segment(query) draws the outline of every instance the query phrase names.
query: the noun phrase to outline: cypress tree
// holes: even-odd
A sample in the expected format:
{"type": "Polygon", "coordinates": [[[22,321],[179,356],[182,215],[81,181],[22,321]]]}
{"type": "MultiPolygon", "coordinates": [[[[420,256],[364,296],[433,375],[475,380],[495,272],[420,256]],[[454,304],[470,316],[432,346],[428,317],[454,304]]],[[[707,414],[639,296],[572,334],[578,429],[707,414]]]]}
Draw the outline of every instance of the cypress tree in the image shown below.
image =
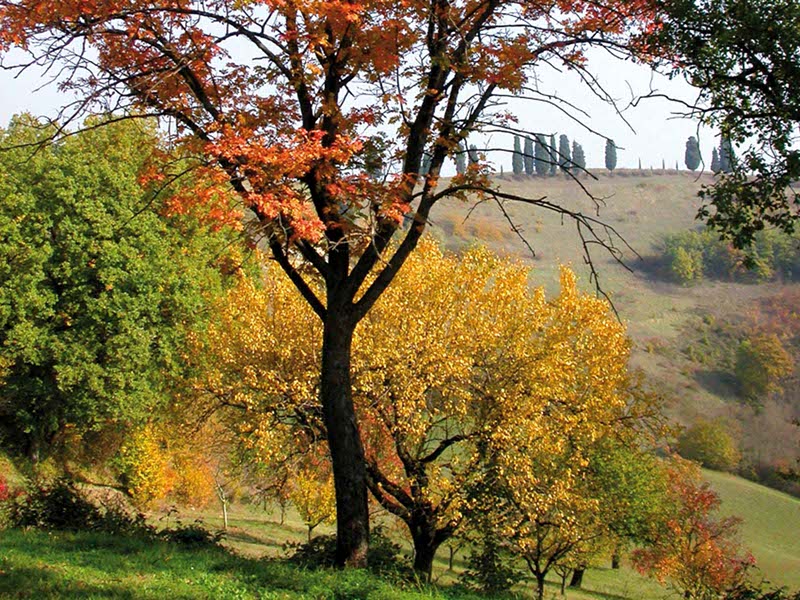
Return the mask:
{"type": "Polygon", "coordinates": [[[553,133],[550,137],[549,151],[550,163],[549,176],[555,176],[557,171],[558,163],[558,154],[556,150],[555,135],[553,133]]]}
{"type": "Polygon", "coordinates": [[[719,154],[719,164],[720,170],[724,173],[728,173],[732,172],[734,167],[736,158],[734,152],[730,139],[727,137],[722,137],[720,141],[719,154]]]}
{"type": "Polygon", "coordinates": [[[422,159],[420,171],[420,175],[424,177],[427,176],[430,170],[432,160],[432,156],[429,153],[425,152],[422,159]]]}
{"type": "Polygon", "coordinates": [[[546,176],[548,173],[550,168],[549,159],[549,155],[547,143],[543,135],[537,134],[535,138],[535,171],[538,176],[546,176]]]}
{"type": "Polygon", "coordinates": [[[462,142],[458,142],[457,152],[455,156],[455,161],[457,174],[462,175],[466,172],[466,161],[465,150],[462,142]]]}
{"type": "Polygon", "coordinates": [[[570,146],[568,138],[565,134],[561,134],[559,138],[559,165],[563,173],[568,173],[572,166],[570,146]]]}
{"type": "Polygon", "coordinates": [[[514,175],[518,176],[522,174],[524,169],[524,161],[522,152],[521,147],[520,139],[518,135],[514,135],[514,149],[512,157],[512,170],[514,175]]]}
{"type": "Polygon", "coordinates": [[[641,171],[642,169],[641,157],[640,159],[639,157],[638,162],[638,170],[641,171]]]}
{"type": "Polygon", "coordinates": [[[612,139],[607,139],[605,149],[605,167],[609,172],[613,172],[616,167],[617,163],[617,151],[615,143],[612,139]]]}
{"type": "Polygon", "coordinates": [[[581,145],[577,141],[573,141],[572,150],[572,160],[579,173],[585,171],[586,167],[586,163],[584,151],[581,145]]]}
{"type": "Polygon", "coordinates": [[[523,155],[524,159],[524,170],[526,175],[530,176],[534,176],[534,164],[535,160],[534,155],[534,146],[533,141],[530,137],[526,137],[524,144],[524,151],[523,155]]]}
{"type": "Polygon", "coordinates": [[[665,161],[662,157],[662,172],[666,171],[665,170],[665,161]]]}
{"type": "Polygon", "coordinates": [[[719,155],[717,148],[712,148],[712,156],[710,168],[713,173],[717,174],[721,171],[719,155]]]}
{"type": "Polygon", "coordinates": [[[477,147],[473,144],[469,146],[468,154],[469,164],[474,165],[479,162],[479,155],[477,147]]]}

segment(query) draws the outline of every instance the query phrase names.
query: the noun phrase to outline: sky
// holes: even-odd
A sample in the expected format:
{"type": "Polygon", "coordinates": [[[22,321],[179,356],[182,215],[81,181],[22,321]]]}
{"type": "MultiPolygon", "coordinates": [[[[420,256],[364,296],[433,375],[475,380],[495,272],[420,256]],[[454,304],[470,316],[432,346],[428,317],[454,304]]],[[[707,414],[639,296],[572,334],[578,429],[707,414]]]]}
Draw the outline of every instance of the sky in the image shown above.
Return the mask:
{"type": "MultiPolygon", "coordinates": [[[[667,168],[674,168],[676,161],[683,170],[686,139],[692,135],[699,137],[702,154],[707,170],[710,164],[711,150],[718,142],[710,128],[699,128],[696,121],[675,116],[681,106],[661,99],[646,99],[631,107],[631,99],[652,91],[689,101],[696,99],[697,91],[681,79],[670,80],[654,73],[648,67],[618,60],[601,51],[589,55],[589,67],[615,102],[622,115],[617,114],[614,108],[596,98],[573,72],[557,72],[548,66],[538,70],[536,76],[538,89],[564,97],[589,116],[581,117],[594,133],[556,109],[541,102],[509,98],[507,108],[517,117],[519,129],[548,134],[566,134],[571,141],[576,140],[584,147],[588,168],[602,168],[604,164],[605,137],[613,138],[618,148],[617,168],[636,168],[640,159],[644,168],[660,168],[663,160],[667,168]]],[[[50,85],[37,90],[44,83],[41,75],[32,72],[16,79],[7,71],[0,71],[0,126],[6,124],[12,115],[25,110],[36,115],[55,116],[56,109],[71,98],[50,85]]],[[[513,137],[506,133],[469,139],[479,147],[513,148],[513,137]]],[[[497,170],[511,171],[511,154],[497,154],[489,155],[497,170]]]]}

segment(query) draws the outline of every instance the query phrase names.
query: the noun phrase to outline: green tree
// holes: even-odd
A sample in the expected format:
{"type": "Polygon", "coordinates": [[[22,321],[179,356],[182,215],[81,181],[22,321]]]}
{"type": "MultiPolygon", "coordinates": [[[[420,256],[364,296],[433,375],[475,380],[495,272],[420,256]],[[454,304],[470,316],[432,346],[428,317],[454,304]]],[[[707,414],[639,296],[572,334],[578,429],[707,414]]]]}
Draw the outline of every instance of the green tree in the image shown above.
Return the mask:
{"type": "Polygon", "coordinates": [[[462,142],[458,142],[457,151],[455,155],[455,160],[456,170],[457,174],[462,175],[466,173],[467,165],[467,159],[466,155],[467,153],[462,142]]]}
{"type": "Polygon", "coordinates": [[[614,141],[611,139],[607,139],[605,147],[605,167],[609,172],[613,172],[616,167],[617,163],[617,148],[614,141]]]}
{"type": "Polygon", "coordinates": [[[545,137],[541,134],[537,134],[535,137],[535,165],[535,171],[538,176],[543,177],[547,175],[550,169],[550,155],[545,137]]]}
{"type": "Polygon", "coordinates": [[[569,173],[573,165],[572,161],[570,145],[568,138],[565,134],[561,134],[559,138],[559,167],[563,173],[569,173]]]}
{"type": "Polygon", "coordinates": [[[716,470],[732,472],[737,468],[741,459],[741,455],[733,438],[721,422],[701,420],[682,432],[678,439],[677,451],[685,458],[699,462],[702,466],[716,470]]]}
{"type": "MultiPolygon", "coordinates": [[[[208,300],[222,289],[220,266],[231,237],[223,231],[216,233],[188,215],[162,216],[170,210],[154,192],[138,182],[149,161],[156,157],[158,141],[154,127],[143,127],[139,121],[98,128],[37,150],[21,147],[0,153],[0,360],[10,366],[0,389],[0,442],[9,451],[22,453],[35,461],[61,449],[67,430],[79,434],[109,426],[126,427],[149,416],[166,402],[175,379],[181,377],[186,336],[204,320],[208,300]]],[[[0,132],[0,146],[8,147],[34,143],[53,132],[23,115],[0,132]]]]}
{"type": "Polygon", "coordinates": [[[775,334],[756,334],[742,341],[737,349],[735,371],[743,396],[757,405],[761,404],[764,396],[773,392],[780,391],[780,380],[790,374],[793,368],[793,361],[780,340],[775,334]]]}
{"type": "Polygon", "coordinates": [[[530,177],[534,175],[535,171],[534,143],[532,138],[526,136],[524,144],[524,170],[526,175],[530,177]]]}
{"type": "Polygon", "coordinates": [[[578,172],[585,171],[586,167],[586,161],[584,151],[581,145],[577,141],[573,141],[572,150],[572,159],[574,164],[577,168],[578,172]]]}
{"type": "Polygon", "coordinates": [[[549,149],[550,163],[549,176],[555,176],[557,172],[559,161],[559,156],[556,147],[555,134],[551,134],[550,138],[549,149]]]}
{"type": "Polygon", "coordinates": [[[719,153],[720,168],[721,172],[728,174],[734,171],[736,164],[736,159],[734,150],[730,138],[724,135],[720,140],[719,153]]]}
{"type": "Polygon", "coordinates": [[[519,176],[524,172],[524,158],[522,152],[520,138],[517,134],[514,137],[514,149],[512,157],[512,166],[513,174],[519,176]]]}
{"type": "Polygon", "coordinates": [[[469,165],[475,165],[479,163],[480,157],[477,147],[473,143],[469,147],[468,153],[469,165]]]}
{"type": "Polygon", "coordinates": [[[721,173],[721,167],[719,154],[716,147],[712,149],[712,157],[710,167],[711,171],[715,174],[721,173]]]}

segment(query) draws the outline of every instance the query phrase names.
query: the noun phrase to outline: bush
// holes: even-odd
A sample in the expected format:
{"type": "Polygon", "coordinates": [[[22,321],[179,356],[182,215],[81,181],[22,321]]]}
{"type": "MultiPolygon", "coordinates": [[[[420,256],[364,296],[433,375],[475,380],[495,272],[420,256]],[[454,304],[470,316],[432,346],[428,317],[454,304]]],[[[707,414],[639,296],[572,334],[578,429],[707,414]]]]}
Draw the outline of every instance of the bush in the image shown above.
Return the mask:
{"type": "Polygon", "coordinates": [[[757,405],[761,404],[761,398],[772,392],[780,391],[779,381],[790,374],[793,368],[793,361],[780,340],[775,334],[756,334],[742,341],[737,349],[735,369],[735,373],[739,384],[742,396],[757,405]]]}
{"type": "Polygon", "coordinates": [[[683,432],[678,439],[678,453],[685,458],[699,462],[702,466],[716,470],[732,472],[737,468],[741,459],[741,455],[732,437],[720,422],[699,421],[683,432]]]}
{"type": "MultiPolygon", "coordinates": [[[[384,576],[395,576],[406,579],[411,578],[413,571],[407,557],[403,555],[401,546],[390,539],[384,527],[378,526],[371,530],[368,554],[368,569],[374,573],[384,576]]],[[[288,544],[284,547],[289,551],[288,562],[306,568],[330,568],[335,565],[336,549],[336,535],[320,535],[305,543],[288,544]]]]}
{"type": "Polygon", "coordinates": [[[199,521],[186,525],[178,522],[175,527],[159,530],[147,523],[143,514],[130,512],[119,503],[95,504],[86,497],[70,479],[60,478],[51,483],[33,486],[23,493],[7,501],[6,520],[11,527],[50,530],[81,531],[96,531],[117,535],[135,536],[166,541],[185,546],[218,546],[222,533],[213,533],[204,528],[199,521]]]}
{"type": "Polygon", "coordinates": [[[492,535],[485,535],[471,553],[467,561],[468,568],[461,574],[460,579],[468,588],[487,594],[497,594],[508,590],[523,578],[523,573],[515,567],[513,556],[507,551],[503,549],[497,539],[492,535]]]}

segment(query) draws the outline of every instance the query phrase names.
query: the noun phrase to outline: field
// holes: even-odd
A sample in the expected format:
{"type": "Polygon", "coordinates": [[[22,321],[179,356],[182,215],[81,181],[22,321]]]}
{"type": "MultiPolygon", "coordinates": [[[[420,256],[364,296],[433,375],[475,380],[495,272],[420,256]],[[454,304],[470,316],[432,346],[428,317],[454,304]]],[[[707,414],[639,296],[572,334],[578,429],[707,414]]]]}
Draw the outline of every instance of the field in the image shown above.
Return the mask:
{"type": "MultiPolygon", "coordinates": [[[[434,571],[435,586],[428,588],[416,584],[399,586],[367,574],[301,570],[277,559],[285,555],[286,540],[298,542],[305,538],[304,528],[295,514],[289,512],[284,526],[277,523],[278,515],[252,506],[236,505],[232,508],[230,529],[225,538],[226,551],[214,549],[188,549],[169,544],[90,533],[52,533],[8,530],[0,532],[0,598],[192,598],[345,599],[349,598],[392,599],[468,600],[477,597],[452,586],[458,579],[448,568],[448,548],[440,549],[434,571]]],[[[800,518],[800,500],[729,475],[705,471],[706,477],[723,498],[723,512],[743,516],[743,543],[753,551],[764,577],[774,584],[800,588],[800,540],[795,536],[800,518]]],[[[567,600],[611,599],[662,600],[672,597],[668,589],[638,575],[624,564],[622,569],[594,568],[587,572],[582,590],[567,590],[567,600]]],[[[221,526],[221,519],[212,509],[201,513],[184,514],[184,518],[202,517],[208,527],[221,526]]],[[[550,577],[547,598],[561,598],[557,578],[550,577]]],[[[531,586],[528,581],[514,589],[518,598],[531,598],[531,586]]],[[[463,568],[463,556],[457,552],[453,567],[457,573],[463,568]]]]}

